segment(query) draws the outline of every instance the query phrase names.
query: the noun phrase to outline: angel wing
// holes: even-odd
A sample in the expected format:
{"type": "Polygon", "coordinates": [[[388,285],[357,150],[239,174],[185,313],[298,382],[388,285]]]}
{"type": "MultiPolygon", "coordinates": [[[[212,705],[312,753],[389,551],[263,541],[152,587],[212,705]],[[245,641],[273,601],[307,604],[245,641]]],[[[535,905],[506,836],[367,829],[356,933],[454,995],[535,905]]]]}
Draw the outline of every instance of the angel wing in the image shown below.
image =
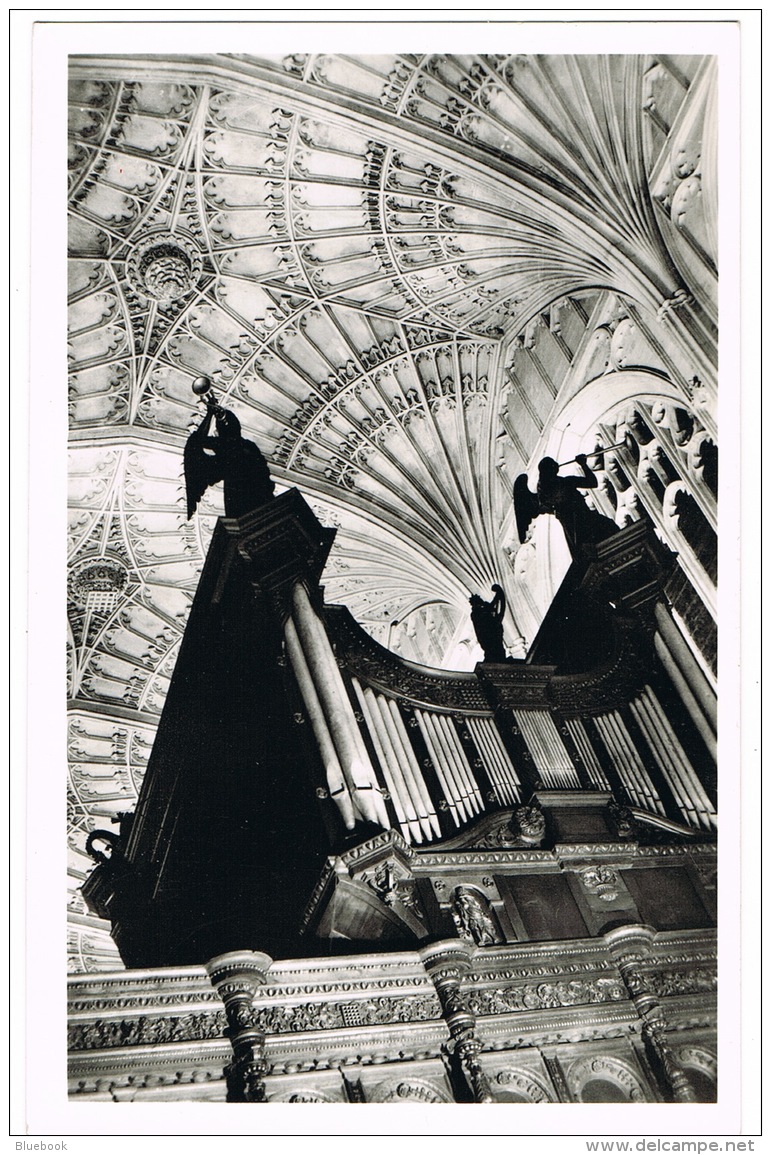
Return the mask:
{"type": "Polygon", "coordinates": [[[525,541],[528,528],[533,520],[540,512],[540,503],[537,495],[529,489],[527,473],[519,475],[515,481],[513,489],[513,497],[515,516],[520,543],[525,541]]]}
{"type": "Polygon", "coordinates": [[[202,496],[207,488],[223,479],[223,472],[219,454],[210,455],[206,451],[206,443],[216,439],[197,436],[195,431],[189,438],[185,446],[183,459],[187,502],[187,520],[191,518],[202,496]]]}

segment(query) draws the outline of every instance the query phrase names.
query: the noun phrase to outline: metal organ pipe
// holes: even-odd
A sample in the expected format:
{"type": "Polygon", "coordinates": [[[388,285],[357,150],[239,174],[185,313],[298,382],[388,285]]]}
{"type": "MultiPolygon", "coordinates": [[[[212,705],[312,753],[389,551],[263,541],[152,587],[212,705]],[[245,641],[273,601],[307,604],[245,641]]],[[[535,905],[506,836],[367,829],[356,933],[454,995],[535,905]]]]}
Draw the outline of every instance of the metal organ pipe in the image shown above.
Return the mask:
{"type": "Polygon", "coordinates": [[[403,835],[409,841],[422,842],[422,834],[398,765],[383,727],[377,705],[370,690],[364,690],[354,677],[353,684],[386,782],[403,835]]]}
{"type": "Polygon", "coordinates": [[[328,788],[342,815],[346,827],[351,830],[355,825],[354,807],[322,708],[315,690],[312,677],[304,658],[294,623],[290,617],[285,623],[284,632],[289,657],[325,768],[328,788]]]}
{"type": "Polygon", "coordinates": [[[620,716],[614,711],[609,714],[595,719],[609,753],[614,758],[620,776],[631,797],[642,807],[648,806],[665,816],[665,810],[631,740],[620,716]]]}
{"type": "Polygon", "coordinates": [[[425,837],[429,839],[433,836],[427,813],[429,807],[417,788],[406,760],[393,724],[389,709],[390,704],[383,696],[368,690],[367,694],[372,696],[373,707],[378,713],[378,718],[383,730],[392,757],[398,769],[398,773],[420,832],[420,841],[425,837]]]}
{"type": "Polygon", "coordinates": [[[637,783],[630,776],[623,751],[619,749],[617,739],[606,717],[596,716],[595,722],[606,749],[612,760],[624,786],[630,797],[641,806],[643,800],[640,795],[637,783]]]}
{"type": "Polygon", "coordinates": [[[610,785],[595,754],[582,723],[577,719],[569,719],[566,723],[569,732],[582,758],[585,767],[593,784],[601,789],[610,789],[610,785]]]}
{"type": "Polygon", "coordinates": [[[436,811],[430,797],[426,783],[415,756],[405,727],[396,702],[390,698],[381,697],[380,703],[383,716],[393,737],[394,747],[398,757],[400,750],[402,755],[405,781],[411,785],[416,804],[421,825],[428,838],[441,836],[441,829],[436,811]]]}
{"type": "Polygon", "coordinates": [[[609,722],[617,737],[618,747],[622,752],[632,780],[637,784],[638,796],[642,803],[650,805],[664,815],[665,809],[643,763],[623,720],[617,711],[613,711],[609,716],[609,722]]]}
{"type": "Polygon", "coordinates": [[[514,709],[513,713],[527,745],[538,773],[546,785],[555,788],[580,789],[580,781],[567,751],[562,742],[551,715],[541,710],[522,710],[514,709]]]}
{"type": "Polygon", "coordinates": [[[460,824],[455,798],[456,791],[453,784],[445,771],[443,759],[439,758],[435,752],[433,736],[421,711],[415,709],[415,717],[424,741],[450,812],[456,825],[460,824]]]}
{"type": "Polygon", "coordinates": [[[652,726],[647,711],[642,702],[633,702],[631,706],[632,711],[670,788],[677,804],[684,818],[692,825],[700,825],[695,808],[689,804],[687,790],[683,790],[683,785],[678,774],[667,757],[664,747],[665,743],[655,725],[652,726]]]}
{"type": "Polygon", "coordinates": [[[654,640],[656,651],[664,667],[711,755],[713,760],[717,761],[717,744],[715,734],[685,678],[661,634],[656,633],[654,640]]]}
{"type": "Polygon", "coordinates": [[[495,752],[491,747],[481,719],[469,718],[467,721],[468,727],[476,748],[494,788],[496,797],[500,804],[511,800],[509,788],[495,752]]]}
{"type": "Polygon", "coordinates": [[[652,720],[652,726],[656,733],[665,735],[664,747],[665,757],[672,763],[673,772],[678,774],[689,802],[701,820],[701,824],[708,828],[713,828],[716,824],[715,810],[704,788],[688,758],[664,710],[650,686],[645,686],[641,702],[647,709],[652,720]]]}
{"type": "Polygon", "coordinates": [[[520,780],[499,735],[492,718],[482,718],[470,716],[467,721],[470,732],[501,803],[510,802],[516,805],[520,800],[520,780]]]}
{"type": "Polygon", "coordinates": [[[717,734],[717,703],[715,693],[697,660],[689,648],[678,627],[665,606],[657,602],[655,609],[656,622],[666,647],[688,685],[708,723],[713,734],[717,734]]]}
{"type": "Polygon", "coordinates": [[[387,829],[390,823],[373,768],[365,747],[328,637],[303,585],[298,582],[292,592],[292,615],[305,659],[354,802],[363,817],[387,829]]]}
{"type": "Polygon", "coordinates": [[[607,730],[613,742],[616,755],[621,762],[628,786],[634,794],[639,804],[644,806],[650,803],[654,792],[651,784],[650,789],[643,777],[636,750],[632,746],[620,717],[614,712],[607,716],[606,721],[607,730]]]}
{"type": "Polygon", "coordinates": [[[434,749],[438,756],[442,758],[446,773],[454,786],[454,795],[460,812],[464,818],[471,818],[473,813],[468,797],[468,787],[459,773],[457,765],[448,746],[446,736],[439,724],[439,717],[430,713],[426,713],[425,717],[434,738],[434,749]]]}
{"type": "Polygon", "coordinates": [[[437,722],[444,732],[447,744],[454,759],[461,780],[465,785],[467,792],[468,804],[478,813],[484,809],[483,801],[466,754],[452,719],[446,715],[437,715],[437,722]]]}
{"type": "Polygon", "coordinates": [[[431,715],[421,710],[416,710],[415,714],[426,745],[441,785],[452,816],[457,826],[467,817],[465,808],[462,803],[460,791],[448,764],[444,753],[434,733],[431,722],[431,715]]]}

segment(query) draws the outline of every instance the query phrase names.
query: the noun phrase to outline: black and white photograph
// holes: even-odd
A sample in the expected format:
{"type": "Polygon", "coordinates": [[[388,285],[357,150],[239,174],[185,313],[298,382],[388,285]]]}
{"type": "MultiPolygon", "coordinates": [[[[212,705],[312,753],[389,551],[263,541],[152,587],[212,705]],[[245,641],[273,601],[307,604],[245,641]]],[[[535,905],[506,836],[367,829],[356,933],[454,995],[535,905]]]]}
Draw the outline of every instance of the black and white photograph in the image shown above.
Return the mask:
{"type": "Polygon", "coordinates": [[[690,14],[692,24],[521,23],[503,11],[484,25],[433,12],[433,24],[333,25],[245,19],[212,26],[143,20],[33,25],[30,417],[30,677],[54,697],[51,725],[30,715],[26,790],[31,893],[43,894],[49,925],[31,930],[28,1000],[47,966],[60,1004],[46,1037],[63,1061],[26,1091],[20,1134],[256,1134],[741,1135],[755,1124],[741,1107],[747,1040],[739,1035],[738,943],[752,893],[739,888],[740,796],[751,765],[739,727],[739,551],[751,529],[742,516],[738,272],[739,15],[690,14]],[[36,227],[43,199],[57,219],[49,282],[36,227]],[[730,878],[718,904],[717,803],[728,810],[719,857],[730,878]],[[44,146],[35,140],[35,108],[51,111],[44,146]]]}

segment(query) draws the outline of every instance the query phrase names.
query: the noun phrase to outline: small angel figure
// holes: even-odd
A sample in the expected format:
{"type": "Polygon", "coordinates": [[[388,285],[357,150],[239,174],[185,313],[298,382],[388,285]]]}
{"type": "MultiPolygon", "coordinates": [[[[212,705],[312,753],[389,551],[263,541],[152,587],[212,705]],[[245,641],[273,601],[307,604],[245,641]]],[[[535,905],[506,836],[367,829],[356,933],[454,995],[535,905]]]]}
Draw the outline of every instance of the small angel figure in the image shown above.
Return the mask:
{"type": "Polygon", "coordinates": [[[189,436],[184,452],[184,468],[187,496],[187,518],[191,517],[206,489],[220,481],[224,481],[224,504],[226,517],[241,517],[268,501],[273,495],[275,487],[266,461],[256,444],[242,437],[240,422],[234,413],[222,407],[210,395],[206,397],[207,409],[202,422],[189,436]],[[218,436],[209,436],[209,430],[213,418],[218,436]]]}
{"type": "Polygon", "coordinates": [[[535,494],[530,490],[526,473],[519,475],[514,483],[513,496],[519,541],[524,543],[530,523],[540,514],[553,514],[562,526],[572,558],[580,557],[582,546],[597,544],[619,531],[619,527],[609,518],[590,508],[578,490],[597,488],[597,477],[588,467],[586,454],[577,454],[575,460],[583,472],[583,477],[557,475],[561,467],[553,458],[545,457],[539,464],[539,478],[535,494]]]}
{"type": "Polygon", "coordinates": [[[503,617],[505,613],[506,605],[505,593],[500,585],[491,586],[495,597],[486,603],[479,595],[472,595],[469,600],[471,608],[470,615],[477,639],[484,653],[484,661],[502,663],[508,661],[504,645],[503,617]]]}
{"type": "Polygon", "coordinates": [[[470,889],[466,887],[458,887],[455,893],[454,902],[453,918],[461,936],[479,946],[489,945],[500,941],[500,936],[497,931],[495,924],[489,913],[485,910],[479,897],[470,889]]]}

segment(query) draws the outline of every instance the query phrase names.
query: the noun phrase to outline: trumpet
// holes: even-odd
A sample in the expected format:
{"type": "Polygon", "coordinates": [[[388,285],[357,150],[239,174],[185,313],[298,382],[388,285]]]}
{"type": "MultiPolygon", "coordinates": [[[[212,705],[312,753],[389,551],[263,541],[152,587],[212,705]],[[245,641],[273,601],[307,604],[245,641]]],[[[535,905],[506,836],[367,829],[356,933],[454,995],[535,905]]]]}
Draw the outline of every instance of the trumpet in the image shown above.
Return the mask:
{"type": "MultiPolygon", "coordinates": [[[[581,454],[582,457],[601,457],[605,454],[613,450],[621,448],[626,448],[631,450],[634,444],[634,439],[630,433],[627,433],[622,441],[606,447],[598,447],[586,454],[581,454]]],[[[568,465],[578,462],[578,458],[574,457],[568,461],[559,464],[558,468],[562,468],[568,465]]]]}

